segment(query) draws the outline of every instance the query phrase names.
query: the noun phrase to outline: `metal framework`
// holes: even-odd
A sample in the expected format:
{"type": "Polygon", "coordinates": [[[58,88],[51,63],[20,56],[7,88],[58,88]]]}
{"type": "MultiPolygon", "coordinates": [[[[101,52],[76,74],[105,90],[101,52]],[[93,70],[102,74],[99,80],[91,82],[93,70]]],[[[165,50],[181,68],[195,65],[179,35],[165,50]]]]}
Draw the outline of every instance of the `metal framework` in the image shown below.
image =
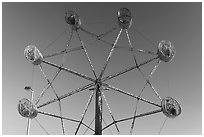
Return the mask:
{"type": "MultiPolygon", "coordinates": [[[[114,27],[108,31],[98,35],[85,29],[85,28],[81,26],[81,21],[78,15],[73,11],[68,11],[65,15],[65,20],[71,28],[71,34],[65,49],[61,51],[55,53],[44,55],[38,50],[36,46],[32,45],[27,46],[24,53],[25,57],[29,61],[34,65],[39,67],[44,77],[47,82],[47,84],[42,91],[38,96],[34,102],[33,98],[34,90],[32,90],[32,83],[30,86],[26,86],[24,90],[30,91],[31,95],[30,100],[24,98],[19,101],[18,107],[18,111],[21,116],[27,118],[28,122],[26,130],[26,134],[29,134],[30,124],[30,120],[34,119],[45,132],[46,134],[50,134],[48,132],[40,123],[36,118],[38,114],[58,118],[61,122],[62,134],[66,134],[64,123],[64,119],[65,120],[78,123],[75,133],[76,136],[82,124],[88,129],[83,133],[85,134],[87,130],[93,131],[95,135],[102,135],[103,131],[113,125],[114,125],[119,135],[120,133],[118,123],[125,121],[132,120],[132,122],[130,130],[130,134],[132,134],[135,123],[136,118],[142,117],[158,113],[163,112],[166,117],[170,118],[174,118],[181,114],[181,108],[178,102],[174,99],[170,97],[161,98],[156,90],[150,81],[150,79],[158,67],[161,62],[168,62],[172,60],[175,54],[174,48],[170,41],[164,40],[159,43],[157,49],[157,53],[152,52],[134,48],[131,42],[128,30],[132,25],[132,15],[129,9],[125,8],[120,8],[117,14],[118,20],[118,27],[114,27]],[[110,52],[103,67],[99,76],[97,76],[87,51],[87,47],[86,46],[81,39],[79,32],[83,32],[88,35],[110,46],[111,48],[110,52]],[[126,118],[116,120],[112,112],[107,100],[105,96],[104,90],[111,90],[124,95],[131,97],[136,100],[136,107],[133,116],[126,118]],[[86,90],[92,90],[92,92],[82,114],[81,119],[77,120],[69,118],[62,116],[62,111],[61,100],[62,100],[79,92],[82,92],[86,90]],[[137,69],[145,79],[146,83],[138,96],[137,96],[106,83],[106,81],[127,73],[131,71],[137,69]],[[61,96],[58,95],[54,88],[52,84],[53,82],[61,71],[64,71],[91,82],[89,84],[78,88],[72,91],[67,91],[67,93],[61,96]],[[125,69],[105,77],[103,77],[105,71],[108,65],[115,48],[120,49],[124,49],[130,51],[134,59],[135,64],[131,67],[125,69]],[[92,78],[83,74],[64,67],[64,59],[69,52],[73,52],[78,50],[83,50],[85,54],[95,78],[92,78]],[[85,124],[83,121],[86,113],[94,96],[95,93],[95,117],[89,125],[85,124]],[[155,94],[161,102],[161,104],[155,103],[141,97],[141,95],[147,85],[149,85],[155,94]],[[137,114],[137,106],[139,101],[142,101],[151,105],[158,107],[158,109],[156,110],[140,114],[137,114]],[[60,116],[41,111],[40,109],[57,101],[59,105],[60,116]],[[43,69],[42,64],[50,65],[58,70],[52,80],[48,79],[43,69]],[[143,66],[155,60],[157,60],[157,63],[151,71],[147,78],[141,70],[141,66],[143,66]],[[43,97],[46,92],[50,87],[55,95],[57,97],[42,104],[39,104],[39,102],[43,97]],[[154,55],[154,57],[139,64],[135,56],[135,52],[154,55]],[[128,41],[130,47],[122,47],[116,44],[118,41],[122,32],[125,32],[127,37],[128,41]],[[102,110],[103,102],[107,107],[110,115],[112,119],[112,122],[108,124],[105,121],[102,116],[102,110]],[[103,37],[109,34],[118,29],[119,27],[119,31],[113,43],[110,43],[104,40],[103,41],[103,37]],[[48,58],[63,54],[63,62],[59,65],[45,60],[48,58]],[[74,32],[76,33],[81,45],[73,48],[69,48],[70,42],[72,38],[74,32]],[[91,125],[95,119],[95,129],[91,129],[91,125]],[[106,126],[102,128],[102,122],[104,122],[106,126]]],[[[43,52],[52,44],[58,39],[56,39],[43,50],[43,52]]],[[[60,36],[65,33],[64,31],[60,36]]]]}

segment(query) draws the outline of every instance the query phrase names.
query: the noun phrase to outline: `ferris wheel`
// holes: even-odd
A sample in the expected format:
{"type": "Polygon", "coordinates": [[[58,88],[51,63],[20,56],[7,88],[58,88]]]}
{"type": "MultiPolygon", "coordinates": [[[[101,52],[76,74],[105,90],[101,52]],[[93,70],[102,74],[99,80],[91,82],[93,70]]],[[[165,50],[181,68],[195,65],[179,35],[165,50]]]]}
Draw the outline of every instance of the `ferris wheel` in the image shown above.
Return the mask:
{"type": "MultiPolygon", "coordinates": [[[[87,130],[92,131],[92,134],[98,135],[102,135],[104,130],[108,129],[109,127],[114,126],[118,134],[120,134],[120,128],[118,123],[127,121],[131,121],[130,130],[130,134],[133,134],[136,119],[142,117],[162,112],[167,118],[175,118],[181,114],[181,108],[179,103],[172,97],[161,97],[156,90],[150,80],[156,70],[161,63],[162,62],[170,62],[174,57],[176,52],[172,42],[165,40],[159,41],[157,47],[157,52],[149,51],[135,48],[130,40],[129,31],[133,23],[132,18],[132,14],[128,8],[120,8],[117,13],[117,26],[101,34],[96,34],[82,27],[82,23],[78,14],[73,11],[66,12],[65,16],[65,20],[68,25],[71,32],[65,49],[51,54],[46,55],[42,54],[50,45],[47,46],[42,53],[35,45],[28,45],[25,49],[24,54],[27,60],[33,64],[33,66],[38,66],[47,83],[35,100],[34,98],[35,90],[32,85],[26,86],[24,89],[30,93],[30,98],[24,98],[18,101],[18,111],[21,116],[27,119],[26,134],[29,134],[31,121],[35,120],[45,132],[46,134],[50,134],[37,119],[38,114],[59,119],[61,128],[62,134],[66,135],[66,129],[64,121],[68,121],[78,123],[75,132],[74,131],[75,136],[83,125],[86,129],[85,134],[87,130]],[[125,47],[125,48],[131,55],[134,60],[134,64],[130,67],[110,75],[103,77],[115,49],[123,49],[124,47],[119,46],[118,44],[122,31],[126,34],[129,45],[125,47]],[[102,42],[111,48],[105,62],[99,75],[97,75],[87,50],[87,45],[82,40],[79,32],[82,32],[98,41],[102,42]],[[136,102],[134,113],[128,117],[120,119],[116,119],[109,104],[104,92],[106,90],[110,90],[122,95],[131,97],[136,102]],[[133,70],[138,71],[145,80],[145,84],[137,96],[105,82],[121,75],[123,75],[133,70]],[[78,120],[67,117],[62,114],[62,106],[61,101],[78,93],[87,90],[92,91],[83,111],[80,119],[78,120]],[[90,83],[74,90],[70,91],[63,95],[59,96],[53,85],[53,83],[61,71],[69,73],[84,80],[88,80],[90,83]],[[64,60],[67,54],[81,49],[84,52],[89,63],[90,68],[94,76],[94,78],[67,68],[64,65],[64,60]],[[159,104],[141,97],[142,94],[146,86],[150,87],[152,92],[156,95],[160,103],[159,104]],[[95,116],[90,123],[85,123],[84,120],[85,116],[94,97],[95,94],[95,116]],[[138,102],[143,102],[158,108],[159,109],[139,114],[137,113],[138,102]],[[54,114],[42,111],[43,108],[55,102],[58,102],[59,106],[59,115],[54,114]],[[43,69],[42,64],[48,65],[57,69],[56,73],[52,79],[48,78],[43,69]],[[39,104],[44,95],[49,88],[51,88],[55,96],[55,98],[41,104],[39,104]],[[143,62],[139,63],[135,55],[138,53],[150,54],[154,57],[143,62]],[[153,67],[148,75],[144,74],[141,67],[153,61],[157,61],[156,65],[153,67]],[[103,120],[103,104],[105,104],[111,117],[112,121],[108,123],[103,120]],[[114,31],[118,31],[117,35],[113,43],[108,42],[102,38],[114,31]],[[73,37],[73,33],[77,33],[77,37],[81,45],[70,49],[70,43],[73,37]],[[46,60],[47,58],[51,58],[59,55],[63,55],[62,64],[56,64],[46,60]],[[95,120],[95,128],[90,128],[95,120]],[[104,121],[105,126],[101,125],[104,121]]],[[[161,132],[162,126],[159,132],[161,132]]]]}

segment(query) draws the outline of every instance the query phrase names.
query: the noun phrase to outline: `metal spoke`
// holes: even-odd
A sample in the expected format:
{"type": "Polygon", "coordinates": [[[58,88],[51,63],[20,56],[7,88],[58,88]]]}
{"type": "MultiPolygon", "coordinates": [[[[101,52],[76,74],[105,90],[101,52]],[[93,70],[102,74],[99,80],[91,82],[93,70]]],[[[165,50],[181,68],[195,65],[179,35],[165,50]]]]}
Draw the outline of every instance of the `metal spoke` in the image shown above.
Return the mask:
{"type": "Polygon", "coordinates": [[[135,50],[135,51],[146,54],[156,55],[158,54],[151,51],[144,50],[140,49],[139,49],[135,50]]]}
{"type": "Polygon", "coordinates": [[[162,100],[162,99],[158,93],[155,89],[150,82],[149,80],[148,83],[156,95],[160,100],[161,102],[162,100]]]}
{"type": "Polygon", "coordinates": [[[56,56],[59,55],[70,52],[82,49],[79,47],[68,50],[69,44],[70,46],[71,39],[73,35],[73,31],[72,29],[70,37],[68,41],[68,45],[67,43],[65,50],[63,50],[59,52],[51,53],[53,54],[43,55],[43,57],[44,59],[50,57],[56,56]]]}
{"type": "MultiPolygon", "coordinates": [[[[43,74],[44,78],[46,79],[48,83],[47,84],[47,88],[44,88],[40,95],[38,97],[35,104],[36,106],[38,104],[40,100],[48,89],[50,88],[48,87],[52,87],[53,89],[52,84],[52,83],[56,77],[59,73],[59,71],[57,72],[55,76],[51,82],[49,80],[42,69],[42,67],[43,66],[39,65],[40,69],[43,74]]],[[[56,96],[58,97],[55,91],[56,90],[53,90],[56,96]]]]}
{"type": "Polygon", "coordinates": [[[155,72],[159,65],[160,65],[161,61],[162,60],[158,60],[157,64],[156,64],[152,70],[149,75],[149,79],[148,77],[149,80],[155,72]]]}
{"type": "MultiPolygon", "coordinates": [[[[148,51],[140,49],[136,49],[129,47],[131,48],[128,47],[118,46],[114,48],[117,49],[124,49],[128,51],[138,52],[147,54],[156,55],[158,54],[151,51],[148,51]]],[[[108,34],[112,32],[112,31],[118,29],[115,27],[110,30],[106,32],[99,35],[97,35],[92,32],[85,32],[87,33],[94,37],[95,38],[97,38],[92,42],[95,42],[97,40],[103,40],[100,38],[102,38],[108,34]]],[[[102,41],[104,42],[108,45],[112,47],[113,44],[108,42],[102,41]]],[[[128,37],[129,39],[129,34],[128,37]]]]}
{"type": "Polygon", "coordinates": [[[101,79],[102,82],[109,80],[113,78],[121,75],[128,72],[137,68],[137,66],[133,66],[127,69],[125,69],[121,71],[114,74],[113,74],[101,79]]]}
{"type": "Polygon", "coordinates": [[[42,65],[39,65],[39,67],[45,79],[51,87],[53,90],[52,90],[57,98],[58,98],[58,96],[55,90],[54,91],[54,87],[53,87],[51,82],[50,81],[47,77],[45,73],[42,68],[42,65]]]}
{"type": "Polygon", "coordinates": [[[97,77],[93,66],[91,62],[90,58],[86,49],[86,47],[81,39],[79,34],[77,30],[76,32],[77,34],[80,42],[84,50],[83,50],[85,53],[90,66],[95,77],[97,80],[97,77]]]}
{"type": "Polygon", "coordinates": [[[95,120],[95,116],[93,119],[86,129],[84,133],[82,134],[85,135],[85,134],[88,130],[89,128],[88,127],[90,127],[94,121],[95,120]]]}
{"type": "Polygon", "coordinates": [[[62,54],[71,52],[76,51],[83,49],[83,47],[81,46],[79,46],[74,48],[68,49],[62,50],[62,51],[51,54],[45,55],[43,57],[44,59],[55,56],[60,55],[62,54]]]}
{"type": "Polygon", "coordinates": [[[148,38],[141,32],[137,29],[135,27],[134,29],[134,25],[132,28],[145,40],[155,47],[158,46],[148,38]]]}
{"type": "MultiPolygon", "coordinates": [[[[47,86],[46,84],[47,88],[45,87],[37,99],[35,105],[37,105],[40,100],[43,96],[45,94],[46,90],[48,90],[51,85],[51,84],[59,74],[60,73],[62,69],[58,69],[58,70],[55,75],[51,82],[48,82],[47,86]]],[[[61,66],[62,68],[63,63],[61,66]]]]}
{"type": "Polygon", "coordinates": [[[71,41],[73,34],[73,30],[72,28],[71,33],[70,39],[69,39],[65,49],[64,55],[62,61],[62,67],[65,61],[65,56],[66,58],[68,48],[71,42],[71,41]]]}
{"type": "MultiPolygon", "coordinates": [[[[158,60],[157,63],[152,70],[151,69],[149,76],[148,74],[148,78],[146,78],[146,77],[143,72],[142,72],[140,68],[138,68],[138,69],[143,77],[145,78],[147,84],[148,82],[158,67],[161,62],[162,61],[158,60]]],[[[150,84],[151,84],[151,83],[150,82],[150,84]]]]}
{"type": "MultiPolygon", "coordinates": [[[[109,112],[109,114],[110,114],[113,121],[114,123],[115,121],[115,119],[113,115],[109,105],[107,101],[104,93],[102,92],[103,97],[108,108],[109,112]]],[[[120,134],[120,132],[117,124],[115,122],[116,131],[117,129],[118,134],[120,134]]]]}
{"type": "Polygon", "coordinates": [[[130,131],[130,135],[132,135],[135,122],[136,118],[137,117],[135,117],[137,113],[135,112],[137,112],[137,108],[139,100],[137,98],[136,105],[134,113],[134,117],[132,122],[130,131]]]}
{"type": "Polygon", "coordinates": [[[60,35],[49,44],[48,44],[44,50],[43,49],[42,53],[46,52],[44,51],[47,50],[48,46],[49,47],[55,42],[64,34],[68,31],[67,30],[66,28],[61,34],[60,32],[60,35]]]}
{"type": "MultiPolygon", "coordinates": [[[[45,94],[46,90],[48,90],[51,85],[49,83],[45,86],[47,86],[47,89],[46,87],[42,90],[41,94],[40,94],[35,102],[36,102],[35,105],[37,105],[38,104],[40,100],[43,96],[45,94]]],[[[58,75],[60,73],[61,69],[59,69],[56,73],[56,74],[50,83],[52,83],[58,75]]]]}
{"type": "MultiPolygon", "coordinates": [[[[61,124],[63,135],[65,135],[65,129],[63,120],[61,117],[60,122],[61,120],[61,124]]],[[[59,99],[59,104],[60,116],[62,117],[62,112],[61,101],[59,99]]]]}
{"type": "MultiPolygon", "coordinates": [[[[155,66],[151,71],[148,77],[148,79],[146,79],[146,82],[138,97],[140,97],[143,92],[145,88],[148,83],[148,82],[152,76],[154,72],[155,72],[159,65],[160,61],[160,59],[157,64],[155,66]]],[[[134,126],[135,120],[135,118],[134,118],[132,122],[132,125],[130,130],[130,134],[132,134],[134,126]]],[[[134,114],[134,116],[136,116],[137,109],[138,103],[139,100],[136,101],[136,106],[134,114]]],[[[145,77],[141,70],[140,69],[139,67],[138,70],[139,68],[139,72],[140,70],[143,75],[143,77],[145,77]]]]}
{"type": "Polygon", "coordinates": [[[82,116],[80,120],[79,125],[77,127],[75,134],[76,135],[84,118],[85,115],[92,100],[94,93],[94,92],[93,90],[90,96],[86,106],[82,114],[82,116]]]}
{"type": "MultiPolygon", "coordinates": [[[[53,85],[51,83],[49,80],[48,78],[47,80],[47,78],[43,70],[42,71],[42,67],[40,64],[39,67],[44,77],[47,81],[48,83],[47,84],[47,88],[44,88],[43,90],[37,99],[35,104],[37,105],[40,100],[43,96],[48,88],[53,85]]],[[[53,82],[53,81],[52,80],[52,82],[53,82]]]]}
{"type": "MultiPolygon", "coordinates": [[[[128,51],[138,52],[146,54],[157,55],[157,53],[153,53],[155,52],[140,49],[136,49],[127,47],[118,46],[114,48],[117,49],[124,49],[128,51]]],[[[110,30],[106,32],[99,35],[94,34],[93,32],[88,32],[86,29],[85,31],[82,27],[82,31],[83,31],[94,37],[96,39],[92,42],[95,42],[97,40],[102,40],[101,38],[112,32],[112,31],[118,29],[115,27],[110,30]]],[[[112,44],[103,40],[104,41],[103,42],[112,47],[112,44]]]]}
{"type": "Polygon", "coordinates": [[[110,75],[106,77],[101,80],[103,82],[109,80],[113,78],[121,75],[135,69],[140,67],[156,59],[158,59],[158,57],[154,57],[156,58],[153,58],[142,63],[141,63],[137,66],[135,66],[135,65],[129,68],[123,70],[114,74],[110,75]]]}
{"type": "MultiPolygon", "coordinates": [[[[156,114],[157,113],[162,112],[162,109],[157,109],[159,110],[155,110],[150,112],[140,114],[135,116],[137,118],[147,116],[152,114],[156,114]]],[[[117,123],[125,121],[130,120],[134,118],[134,116],[132,117],[126,118],[118,120],[115,122],[117,123]]],[[[111,123],[107,126],[102,129],[103,130],[104,130],[114,124],[114,122],[111,123]]]]}
{"type": "MultiPolygon", "coordinates": [[[[104,119],[103,117],[102,119],[104,123],[106,127],[107,125],[107,124],[104,119]]],[[[108,129],[111,134],[112,136],[113,134],[109,128],[108,129]]]]}
{"type": "Polygon", "coordinates": [[[59,119],[63,118],[62,119],[74,122],[78,122],[77,123],[80,121],[74,119],[68,118],[63,117],[55,115],[55,114],[48,113],[46,112],[38,111],[39,114],[41,114],[53,117],[57,118],[61,118],[59,119]]]}
{"type": "Polygon", "coordinates": [[[107,31],[99,35],[98,36],[98,40],[99,40],[104,37],[111,33],[118,28],[117,27],[116,25],[115,27],[114,27],[107,31]]]}
{"type": "MultiPolygon", "coordinates": [[[[67,52],[66,52],[68,49],[69,45],[70,45],[73,34],[73,28],[71,31],[71,35],[69,41],[68,39],[68,44],[66,46],[65,51],[63,55],[61,67],[63,66],[67,55],[67,52]]],[[[61,102],[53,87],[51,84],[50,84],[57,98],[59,103],[59,109],[61,118],[62,116],[62,111],[61,102]]],[[[62,131],[63,135],[65,135],[65,131],[63,119],[62,118],[60,119],[61,123],[62,131]]]]}
{"type": "MultiPolygon", "coordinates": [[[[136,101],[136,105],[134,113],[134,117],[131,125],[130,134],[132,135],[133,130],[135,121],[136,119],[136,117],[135,117],[137,113],[137,108],[139,100],[138,98],[136,101]]],[[[143,92],[145,88],[145,85],[138,96],[139,98],[143,92]]],[[[146,84],[147,84],[147,83],[146,82],[146,84]]]]}
{"type": "MultiPolygon", "coordinates": [[[[47,88],[45,87],[37,99],[35,104],[37,105],[38,103],[45,93],[47,89],[50,89],[48,88],[52,85],[51,84],[55,79],[58,75],[59,73],[62,69],[60,68],[63,66],[63,62],[59,69],[56,73],[56,74],[52,80],[51,82],[46,78],[48,82],[47,88]]],[[[71,35],[67,45],[64,51],[66,51],[68,48],[70,44],[73,33],[73,29],[71,32],[71,35]]],[[[40,68],[42,69],[42,67],[40,64],[40,68]]],[[[42,71],[44,75],[44,72],[41,70],[42,71]]],[[[55,95],[57,95],[56,92],[55,95]]],[[[45,74],[44,76],[46,76],[45,74]]],[[[64,52],[63,53],[64,55],[64,52]]]]}
{"type": "Polygon", "coordinates": [[[42,125],[35,117],[34,119],[37,123],[43,130],[48,136],[49,134],[47,131],[42,125]]]}
{"type": "Polygon", "coordinates": [[[158,57],[155,57],[153,58],[143,62],[138,65],[138,68],[148,63],[149,63],[154,60],[158,59],[158,57]]]}
{"type": "Polygon", "coordinates": [[[95,85],[95,83],[91,83],[87,85],[82,87],[83,88],[79,88],[70,92],[67,93],[61,96],[57,99],[54,99],[47,102],[36,107],[39,108],[40,108],[55,102],[59,100],[61,100],[67,97],[77,93],[85,90],[95,85]]]}
{"type": "Polygon", "coordinates": [[[72,74],[80,77],[90,81],[95,82],[95,79],[93,79],[85,75],[74,71],[67,68],[62,67],[53,63],[43,60],[43,63],[47,64],[60,69],[68,72],[72,74]]]}
{"type": "MultiPolygon", "coordinates": [[[[46,58],[55,56],[63,54],[66,52],[66,53],[76,51],[84,49],[83,48],[83,46],[79,46],[71,49],[66,49],[59,52],[54,53],[45,55],[43,55],[43,58],[46,59],[46,58]]],[[[99,35],[94,34],[96,35],[93,36],[98,38],[93,41],[94,42],[97,40],[103,40],[100,38],[102,38],[109,34],[118,28],[115,27],[110,30],[106,32],[99,35]]],[[[112,46],[112,44],[107,42],[105,43],[109,45],[112,46]]]]}
{"type": "MultiPolygon", "coordinates": [[[[136,66],[138,66],[138,64],[135,56],[133,52],[133,47],[130,40],[129,34],[126,28],[126,34],[131,48],[131,52],[133,56],[135,63],[136,66]]],[[[132,123],[131,129],[130,130],[130,134],[132,134],[133,129],[135,121],[135,117],[134,117],[132,123]]],[[[137,106],[139,99],[137,99],[136,104],[135,113],[134,111],[134,116],[137,116],[136,115],[137,106]]],[[[140,97],[140,96],[141,95],[137,96],[140,97]]]]}
{"type": "MultiPolygon", "coordinates": [[[[54,93],[57,99],[58,99],[59,105],[60,116],[62,117],[62,112],[61,105],[61,101],[60,101],[58,96],[53,86],[52,85],[52,84],[47,77],[43,70],[41,65],[39,65],[40,69],[43,74],[44,77],[47,81],[50,86],[51,86],[52,90],[54,93]]],[[[65,135],[65,130],[63,122],[63,119],[61,119],[61,123],[63,135],[65,135]]]]}
{"type": "Polygon", "coordinates": [[[112,32],[112,31],[117,29],[118,28],[114,27],[110,30],[106,32],[99,35],[95,34],[94,33],[87,30],[81,27],[80,26],[80,30],[95,38],[97,40],[99,40],[104,43],[108,45],[111,45],[112,47],[112,44],[102,39],[101,38],[112,32]]]}
{"type": "MultiPolygon", "coordinates": [[[[160,96],[159,95],[150,82],[150,78],[151,78],[154,72],[155,72],[159,65],[161,61],[159,59],[157,63],[158,64],[156,64],[150,73],[147,79],[146,77],[143,72],[142,72],[140,68],[138,68],[139,71],[145,79],[146,81],[146,83],[148,83],[156,95],[160,100],[162,100],[160,96]]],[[[145,85],[146,87],[146,84],[145,85]]]]}
{"type": "Polygon", "coordinates": [[[114,48],[119,49],[129,51],[137,52],[145,54],[155,55],[159,55],[158,54],[154,52],[141,49],[135,49],[130,47],[118,46],[114,48]]]}
{"type": "Polygon", "coordinates": [[[151,104],[155,106],[161,107],[162,106],[155,103],[149,101],[138,96],[136,96],[130,93],[117,88],[107,84],[103,83],[102,84],[103,86],[108,87],[108,88],[113,90],[116,91],[120,92],[121,93],[129,96],[137,99],[147,103],[151,104]]]}
{"type": "Polygon", "coordinates": [[[105,64],[104,65],[103,69],[102,70],[98,79],[101,79],[104,73],[108,63],[110,59],[115,47],[120,36],[122,32],[122,30],[121,28],[115,40],[110,52],[105,64]]]}
{"type": "MultiPolygon", "coordinates": [[[[68,118],[62,117],[52,114],[46,112],[38,111],[39,114],[41,114],[53,117],[57,118],[61,118],[59,119],[63,118],[62,119],[70,121],[79,123],[81,121],[77,120],[68,118]]],[[[86,128],[87,126],[90,130],[94,131],[94,130],[82,122],[81,124],[85,126],[86,128]]]]}
{"type": "Polygon", "coordinates": [[[163,128],[166,122],[168,117],[166,117],[160,129],[158,134],[160,135],[163,128]]]}
{"type": "Polygon", "coordinates": [[[131,52],[133,56],[136,66],[138,66],[138,64],[135,56],[133,52],[133,48],[132,44],[130,40],[129,34],[126,28],[126,33],[128,40],[131,50],[131,52]]]}

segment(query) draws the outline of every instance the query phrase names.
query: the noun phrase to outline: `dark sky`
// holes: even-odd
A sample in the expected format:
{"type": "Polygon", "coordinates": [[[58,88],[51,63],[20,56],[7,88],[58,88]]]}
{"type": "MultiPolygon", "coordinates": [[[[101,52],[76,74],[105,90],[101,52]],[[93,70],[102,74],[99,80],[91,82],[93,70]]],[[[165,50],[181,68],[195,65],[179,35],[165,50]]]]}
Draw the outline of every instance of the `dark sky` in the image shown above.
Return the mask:
{"type": "MultiPolygon", "coordinates": [[[[202,33],[202,3],[163,3],[135,2],[121,3],[117,2],[111,3],[80,3],[3,3],[2,4],[2,134],[25,134],[26,128],[27,120],[19,115],[17,109],[18,100],[25,98],[29,98],[30,94],[25,91],[24,87],[30,84],[33,78],[34,100],[38,96],[47,83],[42,74],[38,66],[34,66],[34,73],[32,78],[32,64],[26,60],[23,53],[26,46],[31,44],[37,46],[41,52],[61,33],[67,29],[68,31],[47,49],[43,54],[53,53],[64,49],[70,36],[70,29],[64,19],[65,12],[69,10],[74,10],[80,17],[84,28],[97,34],[108,31],[117,24],[117,11],[122,7],[126,7],[131,10],[133,17],[133,22],[132,27],[128,30],[132,44],[135,49],[142,49],[156,52],[158,43],[162,40],[170,40],[176,49],[176,54],[174,59],[169,63],[162,62],[152,77],[151,82],[156,90],[162,98],[169,96],[174,98],[181,104],[182,110],[182,114],[178,117],[174,119],[167,119],[161,134],[201,134],[202,126],[202,92],[201,79],[202,33]],[[141,36],[138,31],[151,41],[154,45],[141,36]]],[[[117,119],[133,116],[136,100],[132,98],[117,92],[110,90],[104,92],[114,116],[117,119]]],[[[80,35],[83,41],[87,46],[87,50],[97,74],[99,75],[111,48],[99,41],[94,42],[92,37],[80,31],[80,35]]],[[[145,84],[145,80],[136,69],[114,79],[107,81],[107,83],[137,96],[145,84]]],[[[79,120],[92,91],[87,90],[62,100],[62,112],[65,117],[73,118],[79,120]]],[[[157,134],[165,119],[165,115],[161,113],[137,119],[135,125],[133,134],[157,134]]],[[[59,95],[62,95],[84,85],[89,84],[89,82],[66,72],[61,72],[53,83],[54,88],[59,95]]],[[[135,65],[131,52],[115,49],[104,75],[105,76],[112,74],[135,65]]],[[[69,53],[66,58],[65,67],[66,67],[94,78],[83,50],[69,53]]],[[[39,114],[37,117],[38,120],[50,134],[62,134],[60,120],[39,114]]],[[[161,103],[148,85],[141,97],[156,103],[161,103]]],[[[94,98],[83,121],[88,125],[92,120],[94,116],[94,98]]],[[[139,102],[138,109],[138,114],[151,111],[157,108],[143,102],[139,102]]],[[[41,109],[43,111],[59,115],[59,110],[58,103],[54,103],[41,109]]],[[[57,69],[42,63],[43,69],[47,75],[48,79],[52,79],[57,69]]],[[[34,120],[32,120],[30,134],[46,134],[34,120]]],[[[77,124],[65,120],[66,134],[74,134],[77,124]]],[[[131,121],[118,124],[122,134],[129,134],[131,121]]],[[[50,88],[40,102],[41,104],[56,97],[50,88]]],[[[123,31],[117,45],[129,47],[127,37],[123,31]]],[[[136,52],[134,52],[139,63],[154,57],[136,52]]],[[[103,117],[107,124],[112,122],[104,101],[103,110],[103,117]]],[[[156,60],[140,68],[147,75],[156,63],[156,60]]],[[[75,32],[71,41],[70,49],[81,45],[75,32]]],[[[103,39],[112,43],[117,35],[119,28],[117,30],[105,37],[103,39]]],[[[46,60],[60,65],[63,56],[57,56],[46,60]]],[[[78,132],[82,135],[86,128],[83,125],[78,132]]],[[[113,126],[109,129],[115,134],[117,133],[115,127],[113,126]]],[[[109,130],[105,130],[102,134],[110,134],[109,130]]],[[[89,130],[86,134],[93,134],[89,130]]]]}

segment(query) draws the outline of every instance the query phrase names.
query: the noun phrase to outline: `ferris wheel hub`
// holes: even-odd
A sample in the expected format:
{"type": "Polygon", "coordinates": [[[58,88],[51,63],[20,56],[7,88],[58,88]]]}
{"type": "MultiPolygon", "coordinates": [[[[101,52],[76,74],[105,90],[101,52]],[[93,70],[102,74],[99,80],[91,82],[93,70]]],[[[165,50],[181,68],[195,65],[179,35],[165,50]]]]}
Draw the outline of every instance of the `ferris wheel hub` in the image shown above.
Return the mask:
{"type": "Polygon", "coordinates": [[[24,98],[20,100],[19,99],[18,110],[19,114],[23,117],[29,118],[32,119],[36,117],[38,113],[38,111],[36,107],[32,102],[25,98],[24,98]]]}
{"type": "Polygon", "coordinates": [[[175,49],[171,42],[166,40],[163,40],[159,43],[157,52],[159,59],[165,62],[167,62],[171,61],[174,57],[176,52],[175,53],[175,49]]]}
{"type": "Polygon", "coordinates": [[[41,64],[43,59],[43,55],[41,53],[37,48],[37,47],[33,45],[30,45],[26,47],[24,51],[24,54],[27,60],[29,61],[34,65],[40,65],[41,64]]]}
{"type": "Polygon", "coordinates": [[[180,115],[181,113],[181,108],[179,103],[174,99],[170,97],[165,97],[167,98],[163,98],[161,103],[164,115],[165,115],[170,118],[174,118],[180,115]]]}
{"type": "Polygon", "coordinates": [[[119,9],[119,10],[117,14],[118,18],[118,23],[120,28],[125,29],[127,29],[131,27],[132,23],[132,16],[130,10],[126,8],[123,8],[119,9]]]}
{"type": "Polygon", "coordinates": [[[66,11],[65,17],[65,21],[71,26],[73,30],[78,30],[76,29],[80,28],[81,24],[81,21],[78,15],[73,11],[68,11],[67,13],[66,11]]]}

